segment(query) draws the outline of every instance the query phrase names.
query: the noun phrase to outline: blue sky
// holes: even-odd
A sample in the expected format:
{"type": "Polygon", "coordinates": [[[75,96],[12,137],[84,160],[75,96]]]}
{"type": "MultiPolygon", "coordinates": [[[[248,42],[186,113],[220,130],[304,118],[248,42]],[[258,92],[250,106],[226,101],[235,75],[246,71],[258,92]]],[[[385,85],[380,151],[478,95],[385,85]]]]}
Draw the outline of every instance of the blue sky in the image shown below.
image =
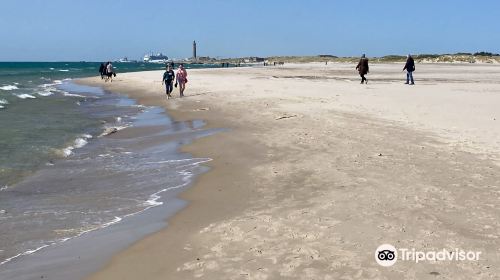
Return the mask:
{"type": "Polygon", "coordinates": [[[192,40],[198,42],[198,55],[216,57],[331,54],[341,56],[357,56],[364,52],[369,56],[379,56],[388,54],[473,52],[482,51],[500,52],[500,1],[423,0],[419,1],[383,0],[378,1],[292,0],[142,0],[28,0],[18,1],[0,0],[0,61],[98,61],[125,57],[138,59],[151,50],[164,52],[171,57],[190,57],[192,40]]]}

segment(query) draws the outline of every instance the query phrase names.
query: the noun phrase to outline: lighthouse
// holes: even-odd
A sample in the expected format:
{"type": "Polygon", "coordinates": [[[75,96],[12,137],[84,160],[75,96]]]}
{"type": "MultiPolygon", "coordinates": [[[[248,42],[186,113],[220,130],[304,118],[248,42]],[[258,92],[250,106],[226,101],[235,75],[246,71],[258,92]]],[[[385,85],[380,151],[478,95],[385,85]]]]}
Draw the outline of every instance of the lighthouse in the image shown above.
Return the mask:
{"type": "Polygon", "coordinates": [[[197,60],[196,45],[196,41],[193,41],[193,59],[196,60],[197,60]]]}

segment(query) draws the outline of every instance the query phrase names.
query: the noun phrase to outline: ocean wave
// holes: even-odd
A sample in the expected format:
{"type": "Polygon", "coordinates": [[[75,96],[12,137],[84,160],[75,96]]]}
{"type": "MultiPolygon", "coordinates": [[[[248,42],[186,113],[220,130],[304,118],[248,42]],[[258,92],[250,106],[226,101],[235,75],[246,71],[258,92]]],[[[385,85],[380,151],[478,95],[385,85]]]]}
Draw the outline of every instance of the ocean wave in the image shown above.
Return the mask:
{"type": "Polygon", "coordinates": [[[34,249],[28,250],[24,252],[18,254],[14,256],[8,258],[0,262],[0,266],[5,264],[17,258],[24,256],[30,255],[36,252],[48,247],[56,244],[65,242],[71,239],[79,237],[85,234],[96,230],[105,228],[122,221],[123,218],[115,216],[112,220],[101,225],[96,227],[93,227],[89,229],[81,231],[75,236],[71,237],[61,238],[57,240],[48,242],[48,243],[38,247],[34,249]]]}
{"type": "Polygon", "coordinates": [[[0,261],[0,265],[2,265],[11,261],[12,260],[22,256],[30,255],[40,250],[49,246],[51,246],[46,244],[44,245],[39,247],[35,249],[26,251],[22,253],[16,255],[12,257],[8,258],[1,262],[0,261]]]}
{"type": "MultiPolygon", "coordinates": [[[[149,209],[163,204],[164,203],[158,200],[161,198],[161,193],[168,191],[185,187],[191,183],[194,175],[192,172],[186,170],[182,170],[177,172],[182,175],[182,179],[183,183],[176,186],[171,187],[163,189],[154,193],[150,195],[149,199],[142,204],[147,207],[143,210],[136,213],[130,214],[125,217],[137,214],[141,212],[145,211],[149,209]]],[[[189,166],[196,166],[213,160],[210,158],[199,158],[197,159],[190,159],[172,160],[162,161],[156,163],[166,163],[188,161],[194,161],[194,162],[176,167],[179,168],[189,166]]]]}
{"type": "Polygon", "coordinates": [[[61,69],[57,71],[64,72],[69,72],[69,70],[67,69],[61,69]]]}
{"type": "MultiPolygon", "coordinates": [[[[144,209],[128,214],[121,216],[123,217],[116,216],[110,221],[86,230],[80,230],[75,236],[62,238],[47,243],[35,249],[26,251],[6,259],[0,263],[0,266],[13,260],[19,257],[29,255],[50,246],[68,241],[74,238],[77,238],[85,234],[92,232],[96,230],[103,229],[120,222],[124,219],[139,214],[157,206],[163,205],[163,202],[159,201],[162,198],[160,194],[168,191],[185,187],[191,183],[194,175],[192,172],[185,170],[177,171],[182,177],[182,183],[178,185],[162,189],[150,195],[148,199],[142,203],[144,209]]],[[[171,160],[156,162],[159,163],[172,162],[195,161],[182,166],[193,165],[195,166],[213,160],[209,158],[196,158],[192,159],[171,160]]],[[[92,136],[88,135],[84,135],[87,136],[92,136]]]]}
{"type": "Polygon", "coordinates": [[[72,97],[86,98],[87,97],[82,95],[76,94],[74,94],[66,92],[62,92],[64,96],[71,97],[72,97]]]}
{"type": "Polygon", "coordinates": [[[15,85],[8,85],[0,87],[0,90],[9,91],[18,89],[19,88],[15,85]]]}
{"type": "Polygon", "coordinates": [[[43,84],[38,87],[42,88],[46,88],[51,87],[55,84],[49,83],[45,83],[47,84],[43,84]]]}
{"type": "Polygon", "coordinates": [[[17,98],[26,99],[35,99],[36,97],[32,95],[28,94],[15,94],[15,96],[19,97],[17,98]]]}
{"type": "Polygon", "coordinates": [[[49,96],[54,94],[55,93],[50,90],[44,90],[46,91],[38,92],[36,93],[39,95],[45,97],[49,96]]]}
{"type": "Polygon", "coordinates": [[[62,155],[65,157],[67,157],[71,155],[72,154],[74,149],[82,148],[84,146],[88,143],[88,139],[92,138],[92,135],[86,134],[85,134],[80,137],[74,140],[74,141],[71,145],[67,147],[62,150],[62,155]]]}
{"type": "Polygon", "coordinates": [[[66,94],[67,92],[56,88],[55,86],[59,85],[63,83],[63,80],[55,80],[51,82],[53,83],[46,83],[39,86],[39,88],[41,88],[44,90],[41,92],[37,92],[38,95],[43,96],[48,96],[58,93],[66,94]]]}
{"type": "Polygon", "coordinates": [[[0,104],[4,104],[5,105],[10,103],[5,99],[0,99],[0,104]]]}
{"type": "Polygon", "coordinates": [[[2,105],[0,105],[0,109],[3,109],[6,108],[2,105]]]}
{"type": "Polygon", "coordinates": [[[39,87],[44,88],[50,88],[55,89],[54,86],[59,85],[63,83],[61,80],[55,80],[53,81],[51,82],[53,83],[46,83],[39,86],[39,87]]]}

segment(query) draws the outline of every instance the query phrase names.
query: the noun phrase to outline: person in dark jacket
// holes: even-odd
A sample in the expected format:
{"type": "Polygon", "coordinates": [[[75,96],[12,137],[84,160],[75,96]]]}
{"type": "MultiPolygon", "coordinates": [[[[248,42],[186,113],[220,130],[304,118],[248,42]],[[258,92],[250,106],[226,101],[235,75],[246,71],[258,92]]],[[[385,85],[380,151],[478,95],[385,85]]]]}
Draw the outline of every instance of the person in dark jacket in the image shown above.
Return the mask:
{"type": "Polygon", "coordinates": [[[365,77],[365,75],[369,73],[369,69],[368,60],[365,55],[366,54],[363,54],[356,68],[358,70],[360,77],[361,75],[362,81],[361,79],[361,84],[366,83],[364,82],[368,83],[368,81],[365,77]]]}
{"type": "Polygon", "coordinates": [[[410,54],[407,56],[407,60],[405,65],[403,69],[403,71],[406,70],[407,72],[407,79],[405,84],[415,85],[414,84],[413,73],[415,70],[415,65],[414,60],[410,54]],[[411,80],[411,84],[410,82],[411,80]]]}
{"type": "Polygon", "coordinates": [[[101,74],[101,79],[104,79],[105,70],[105,66],[104,63],[101,63],[99,70],[100,76],[101,74]]]}
{"type": "Polygon", "coordinates": [[[167,66],[167,71],[164,72],[162,80],[162,85],[165,84],[166,89],[167,99],[169,99],[173,96],[171,96],[171,92],[173,91],[173,82],[175,78],[175,74],[170,65],[167,66]]]}

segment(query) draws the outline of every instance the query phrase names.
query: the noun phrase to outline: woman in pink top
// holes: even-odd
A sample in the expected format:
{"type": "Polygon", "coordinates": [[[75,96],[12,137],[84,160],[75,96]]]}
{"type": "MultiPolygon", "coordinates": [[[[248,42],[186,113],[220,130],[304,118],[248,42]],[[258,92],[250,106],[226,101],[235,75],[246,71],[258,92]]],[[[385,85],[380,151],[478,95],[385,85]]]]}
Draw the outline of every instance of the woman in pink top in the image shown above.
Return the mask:
{"type": "Polygon", "coordinates": [[[175,86],[179,85],[180,97],[183,97],[184,95],[185,85],[187,82],[187,72],[183,65],[184,64],[180,64],[176,74],[176,81],[175,86]]]}

